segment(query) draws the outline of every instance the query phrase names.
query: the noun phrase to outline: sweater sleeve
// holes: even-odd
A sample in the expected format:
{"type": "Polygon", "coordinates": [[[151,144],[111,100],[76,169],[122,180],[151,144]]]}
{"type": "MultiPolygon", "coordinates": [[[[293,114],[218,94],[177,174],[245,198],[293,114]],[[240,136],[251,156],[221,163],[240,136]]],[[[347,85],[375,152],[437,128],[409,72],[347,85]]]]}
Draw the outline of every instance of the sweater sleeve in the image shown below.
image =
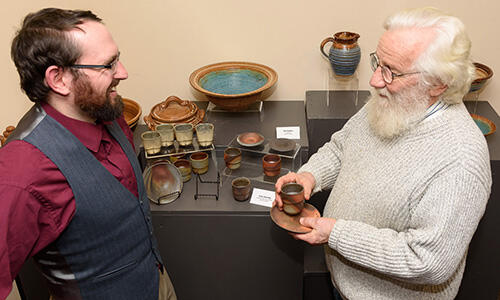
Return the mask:
{"type": "Polygon", "coordinates": [[[332,134],[331,140],[323,145],[315,154],[311,156],[307,163],[302,166],[298,171],[298,173],[303,172],[309,172],[313,174],[316,184],[312,192],[315,193],[325,189],[331,189],[335,182],[340,169],[342,157],[343,143],[345,136],[345,127],[343,129],[332,134]]]}
{"type": "Polygon", "coordinates": [[[415,283],[430,284],[439,284],[450,278],[463,258],[477,226],[484,212],[491,187],[471,172],[458,165],[428,183],[426,190],[414,201],[419,201],[411,213],[411,219],[407,230],[400,232],[386,228],[379,228],[360,222],[338,219],[329,237],[328,245],[350,261],[367,268],[395,277],[415,283]]]}

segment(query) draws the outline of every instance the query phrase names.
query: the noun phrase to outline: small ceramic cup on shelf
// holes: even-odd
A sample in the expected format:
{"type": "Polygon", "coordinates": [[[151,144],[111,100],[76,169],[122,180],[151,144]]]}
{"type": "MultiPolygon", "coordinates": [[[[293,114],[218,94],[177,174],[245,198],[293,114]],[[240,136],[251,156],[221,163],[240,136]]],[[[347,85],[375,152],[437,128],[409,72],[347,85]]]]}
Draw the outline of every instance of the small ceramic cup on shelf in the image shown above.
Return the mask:
{"type": "Polygon", "coordinates": [[[206,173],[208,170],[209,163],[208,158],[208,154],[204,152],[196,152],[192,154],[191,153],[190,158],[193,173],[200,174],[200,175],[206,173]]]}
{"type": "Polygon", "coordinates": [[[234,199],[238,201],[245,201],[250,197],[251,187],[251,183],[249,179],[245,177],[238,177],[232,180],[232,190],[234,199]]]}
{"type": "Polygon", "coordinates": [[[141,134],[141,137],[144,149],[148,155],[153,155],[159,153],[161,150],[161,140],[160,135],[158,132],[154,131],[146,131],[141,134]]]}
{"type": "Polygon", "coordinates": [[[304,189],[302,185],[294,182],[290,182],[283,185],[281,188],[280,196],[282,200],[283,204],[283,211],[289,215],[296,215],[300,213],[304,207],[304,201],[305,203],[304,194],[304,189]]]}
{"type": "Polygon", "coordinates": [[[156,126],[156,130],[160,135],[161,139],[161,143],[163,147],[167,147],[173,145],[175,137],[174,136],[174,129],[173,125],[169,124],[161,124],[156,126]]]}
{"type": "Polygon", "coordinates": [[[239,168],[241,164],[242,157],[241,150],[237,148],[230,147],[224,150],[224,160],[227,168],[234,170],[239,168]]]}
{"type": "Polygon", "coordinates": [[[262,161],[263,170],[265,175],[271,177],[277,176],[280,175],[281,169],[281,158],[279,155],[273,154],[267,154],[263,156],[262,161]]]}
{"type": "Polygon", "coordinates": [[[195,130],[196,128],[196,134],[199,146],[205,147],[209,146],[213,143],[214,133],[214,125],[210,123],[201,123],[197,125],[196,124],[195,130]]]}
{"type": "Polygon", "coordinates": [[[181,124],[176,124],[174,127],[175,137],[178,142],[180,146],[188,146],[192,144],[193,134],[193,125],[189,123],[179,123],[181,124]]]}
{"type": "Polygon", "coordinates": [[[174,162],[175,167],[178,169],[181,174],[184,183],[190,180],[191,178],[191,172],[192,170],[191,163],[189,160],[183,159],[179,159],[174,162]]]}

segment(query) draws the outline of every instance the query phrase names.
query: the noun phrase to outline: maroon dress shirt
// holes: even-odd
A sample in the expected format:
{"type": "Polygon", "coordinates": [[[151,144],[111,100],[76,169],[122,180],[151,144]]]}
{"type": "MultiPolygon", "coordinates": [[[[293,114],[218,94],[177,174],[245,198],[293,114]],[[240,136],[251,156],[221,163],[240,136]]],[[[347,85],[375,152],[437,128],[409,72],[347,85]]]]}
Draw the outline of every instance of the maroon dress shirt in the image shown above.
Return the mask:
{"type": "MultiPolygon", "coordinates": [[[[0,299],[6,298],[12,287],[12,283],[25,261],[55,240],[70,222],[75,212],[75,203],[73,193],[66,179],[53,162],[35,147],[25,141],[15,140],[0,149],[0,299]]],[[[93,124],[66,117],[47,104],[42,104],[43,109],[52,117],[78,138],[81,143],[95,156],[98,161],[129,190],[138,198],[137,182],[131,165],[119,144],[107,131],[103,124],[93,124]]],[[[133,146],[133,135],[122,116],[117,121],[120,126],[133,146]]]]}

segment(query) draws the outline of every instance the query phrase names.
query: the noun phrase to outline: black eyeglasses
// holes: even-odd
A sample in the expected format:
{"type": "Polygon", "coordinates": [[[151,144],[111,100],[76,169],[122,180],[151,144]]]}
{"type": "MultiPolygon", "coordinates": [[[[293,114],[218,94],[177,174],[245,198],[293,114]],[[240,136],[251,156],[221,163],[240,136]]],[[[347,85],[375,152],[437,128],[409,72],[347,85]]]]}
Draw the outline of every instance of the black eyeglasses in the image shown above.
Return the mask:
{"type": "Polygon", "coordinates": [[[120,53],[118,53],[118,54],[114,60],[110,63],[105,65],[91,64],[75,64],[70,66],[71,68],[86,69],[107,69],[111,70],[113,74],[116,72],[117,65],[119,61],[120,53]]]}
{"type": "Polygon", "coordinates": [[[371,67],[374,72],[376,71],[378,67],[381,67],[381,71],[382,77],[385,83],[390,84],[395,78],[404,76],[409,75],[421,73],[422,72],[415,72],[399,74],[392,72],[392,70],[387,66],[381,65],[378,57],[375,51],[374,53],[370,53],[370,61],[371,67]]]}

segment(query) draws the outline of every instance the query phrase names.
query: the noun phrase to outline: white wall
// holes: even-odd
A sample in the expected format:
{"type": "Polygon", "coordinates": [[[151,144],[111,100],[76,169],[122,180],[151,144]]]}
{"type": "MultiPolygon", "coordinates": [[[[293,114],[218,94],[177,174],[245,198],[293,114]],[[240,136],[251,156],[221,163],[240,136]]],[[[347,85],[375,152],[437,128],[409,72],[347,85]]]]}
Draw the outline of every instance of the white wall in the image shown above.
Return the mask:
{"type": "MultiPolygon", "coordinates": [[[[348,1],[318,0],[309,1],[287,0],[259,0],[245,1],[223,0],[198,1],[150,0],[141,1],[93,0],[52,1],[30,0],[5,3],[0,14],[0,78],[4,92],[0,112],[0,132],[8,125],[13,125],[32,104],[19,89],[18,77],[10,57],[10,44],[15,31],[25,14],[49,6],[90,9],[104,19],[120,47],[122,61],[129,72],[129,79],[120,84],[119,89],[122,96],[134,99],[140,103],[143,109],[143,115],[148,113],[152,106],[170,95],[176,95],[183,99],[196,100],[187,79],[192,71],[207,64],[231,60],[251,61],[265,64],[275,69],[279,76],[277,88],[268,100],[304,100],[306,89],[328,89],[328,63],[319,52],[319,44],[326,37],[343,30],[358,32],[361,36],[359,42],[362,52],[361,62],[358,69],[359,89],[368,89],[368,82],[371,75],[367,54],[375,49],[379,37],[383,31],[381,22],[391,13],[401,9],[429,5],[447,11],[461,18],[466,25],[473,44],[473,59],[489,66],[494,70],[500,70],[499,39],[500,18],[498,14],[500,7],[500,1],[480,0],[472,1],[458,0],[415,1],[407,0],[348,1]]],[[[500,112],[500,99],[492,96],[500,93],[498,79],[500,73],[492,78],[480,98],[489,102],[500,112]]]]}

